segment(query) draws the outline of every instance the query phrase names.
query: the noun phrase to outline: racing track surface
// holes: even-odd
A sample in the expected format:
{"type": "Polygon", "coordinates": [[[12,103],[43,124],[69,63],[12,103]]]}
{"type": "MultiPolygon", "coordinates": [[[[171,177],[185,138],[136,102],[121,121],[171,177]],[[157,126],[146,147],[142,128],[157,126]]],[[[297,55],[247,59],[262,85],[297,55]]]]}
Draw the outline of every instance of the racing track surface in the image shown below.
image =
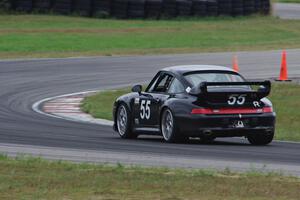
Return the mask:
{"type": "MultiPolygon", "coordinates": [[[[116,88],[121,86],[150,80],[160,67],[182,64],[204,64],[231,65],[232,53],[212,53],[210,54],[168,55],[163,56],[115,57],[82,58],[64,59],[22,60],[0,61],[0,151],[8,153],[13,151],[22,153],[28,144],[37,155],[43,155],[39,149],[49,146],[48,153],[54,157],[56,153],[54,150],[62,149],[66,150],[71,149],[76,156],[76,161],[84,160],[101,162],[101,156],[96,159],[97,155],[104,154],[109,158],[109,162],[122,162],[120,155],[130,155],[131,161],[127,159],[127,163],[139,164],[196,167],[201,167],[201,163],[205,160],[209,160],[212,167],[217,160],[220,168],[231,162],[242,162],[264,164],[271,167],[279,164],[281,169],[300,176],[300,144],[290,143],[274,142],[270,145],[261,147],[251,146],[243,140],[235,139],[219,139],[213,144],[202,144],[196,141],[186,144],[165,144],[160,137],[143,137],[137,140],[122,140],[113,132],[111,127],[79,123],[52,118],[36,113],[32,110],[32,104],[44,98],[69,93],[87,90],[116,88]],[[87,158],[86,151],[93,151],[94,157],[87,158]]],[[[278,76],[280,63],[280,51],[269,51],[267,52],[250,52],[238,53],[241,71],[247,78],[266,78],[278,76]]],[[[300,50],[288,50],[289,74],[294,77],[300,77],[300,50]]],[[[58,158],[73,160],[69,155],[65,154],[58,158]]]]}
{"type": "Polygon", "coordinates": [[[300,4],[298,3],[274,3],[273,8],[273,14],[276,16],[278,16],[283,19],[300,19],[300,4]]]}

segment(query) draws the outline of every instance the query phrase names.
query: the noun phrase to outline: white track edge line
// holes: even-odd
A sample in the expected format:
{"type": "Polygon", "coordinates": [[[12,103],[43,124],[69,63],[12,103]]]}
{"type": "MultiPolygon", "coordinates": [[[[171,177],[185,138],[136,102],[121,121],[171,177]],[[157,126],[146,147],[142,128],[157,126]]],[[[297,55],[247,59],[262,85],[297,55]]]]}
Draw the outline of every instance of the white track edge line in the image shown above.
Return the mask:
{"type": "Polygon", "coordinates": [[[50,117],[67,120],[70,121],[81,123],[94,124],[102,125],[107,126],[112,126],[110,125],[114,122],[113,121],[102,119],[97,119],[97,122],[86,121],[72,118],[60,116],[52,114],[47,113],[40,110],[40,105],[48,101],[50,101],[56,99],[70,96],[86,94],[90,93],[94,93],[102,91],[103,90],[91,90],[89,91],[79,92],[67,94],[55,96],[53,97],[45,98],[36,102],[32,105],[32,110],[37,113],[50,117]]]}

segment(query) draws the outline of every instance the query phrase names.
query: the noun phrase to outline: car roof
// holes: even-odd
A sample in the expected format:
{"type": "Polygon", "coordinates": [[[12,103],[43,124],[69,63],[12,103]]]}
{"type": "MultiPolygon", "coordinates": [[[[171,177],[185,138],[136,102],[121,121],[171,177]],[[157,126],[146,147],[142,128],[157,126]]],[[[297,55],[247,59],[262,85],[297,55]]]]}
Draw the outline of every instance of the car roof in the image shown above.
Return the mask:
{"type": "Polygon", "coordinates": [[[178,66],[173,66],[164,68],[160,71],[164,71],[171,72],[173,73],[182,75],[189,72],[206,71],[221,71],[236,72],[232,69],[227,67],[212,65],[180,65],[178,66]]]}

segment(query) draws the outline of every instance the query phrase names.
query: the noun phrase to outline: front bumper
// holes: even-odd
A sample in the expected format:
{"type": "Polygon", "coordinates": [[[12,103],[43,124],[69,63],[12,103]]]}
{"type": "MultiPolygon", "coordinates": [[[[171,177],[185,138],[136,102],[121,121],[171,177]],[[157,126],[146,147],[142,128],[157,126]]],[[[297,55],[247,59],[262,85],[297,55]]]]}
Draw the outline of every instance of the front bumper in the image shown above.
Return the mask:
{"type": "Polygon", "coordinates": [[[188,136],[200,136],[209,135],[217,137],[227,137],[242,136],[246,136],[250,134],[269,134],[275,131],[275,125],[276,113],[263,113],[261,114],[246,114],[238,115],[240,114],[222,115],[204,115],[190,114],[182,116],[176,116],[176,123],[177,123],[181,133],[188,136]],[[243,126],[237,126],[236,123],[241,123],[243,126]]]}

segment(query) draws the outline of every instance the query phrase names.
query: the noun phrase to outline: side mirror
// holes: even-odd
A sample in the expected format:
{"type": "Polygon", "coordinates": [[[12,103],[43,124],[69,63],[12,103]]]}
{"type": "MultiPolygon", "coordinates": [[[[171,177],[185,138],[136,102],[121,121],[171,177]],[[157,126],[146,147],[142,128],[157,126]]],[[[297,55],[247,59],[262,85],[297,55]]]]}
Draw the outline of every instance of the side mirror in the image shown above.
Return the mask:
{"type": "Polygon", "coordinates": [[[142,85],[136,85],[132,87],[132,92],[136,92],[140,94],[141,94],[142,90],[142,85]]]}

